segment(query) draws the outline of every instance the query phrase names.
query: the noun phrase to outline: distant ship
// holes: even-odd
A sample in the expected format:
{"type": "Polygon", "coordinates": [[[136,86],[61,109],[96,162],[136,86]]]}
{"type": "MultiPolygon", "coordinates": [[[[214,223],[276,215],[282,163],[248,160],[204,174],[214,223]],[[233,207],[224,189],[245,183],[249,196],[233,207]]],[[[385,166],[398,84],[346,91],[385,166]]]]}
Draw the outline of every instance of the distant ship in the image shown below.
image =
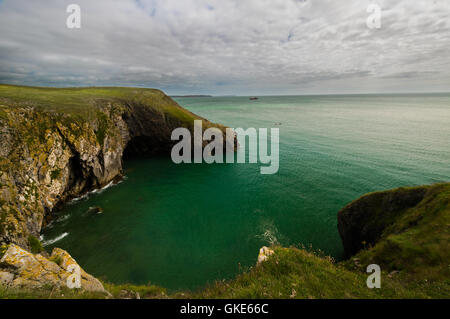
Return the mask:
{"type": "Polygon", "coordinates": [[[214,97],[211,95],[174,95],[170,97],[174,98],[199,98],[214,97]]]}
{"type": "Polygon", "coordinates": [[[257,100],[260,98],[256,97],[250,97],[249,100],[257,100]]]}

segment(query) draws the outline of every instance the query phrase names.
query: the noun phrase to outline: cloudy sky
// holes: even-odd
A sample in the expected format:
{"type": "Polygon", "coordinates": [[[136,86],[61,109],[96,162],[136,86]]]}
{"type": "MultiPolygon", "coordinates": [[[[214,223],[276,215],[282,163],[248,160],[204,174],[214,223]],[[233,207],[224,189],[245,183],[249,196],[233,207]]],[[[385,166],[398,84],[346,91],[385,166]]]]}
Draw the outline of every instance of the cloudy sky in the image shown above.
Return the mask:
{"type": "Polygon", "coordinates": [[[364,93],[393,92],[429,92],[450,91],[450,0],[444,0],[161,0],[0,0],[0,82],[31,85],[62,86],[112,85],[160,88],[170,94],[201,94],[230,95],[364,93]],[[71,2],[81,6],[81,29],[66,28],[66,8],[71,2]],[[367,8],[370,3],[377,3],[382,9],[380,29],[369,29],[365,23],[369,15],[367,8]]]}

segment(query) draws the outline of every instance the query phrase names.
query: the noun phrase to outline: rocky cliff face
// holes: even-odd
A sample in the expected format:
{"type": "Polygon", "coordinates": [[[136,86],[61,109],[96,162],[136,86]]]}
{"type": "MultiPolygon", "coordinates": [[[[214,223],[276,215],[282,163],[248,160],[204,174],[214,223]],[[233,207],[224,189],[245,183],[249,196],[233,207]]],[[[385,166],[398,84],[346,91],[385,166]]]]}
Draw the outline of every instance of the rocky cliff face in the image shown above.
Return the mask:
{"type": "Polygon", "coordinates": [[[107,293],[100,281],[85,272],[67,252],[58,248],[54,248],[51,256],[47,258],[40,254],[32,254],[16,245],[12,244],[8,246],[0,260],[1,269],[0,270],[0,284],[12,288],[22,288],[33,289],[46,287],[50,286],[59,288],[67,286],[67,282],[69,278],[74,272],[73,268],[77,267],[80,271],[80,288],[86,291],[107,293]]]}
{"type": "MultiPolygon", "coordinates": [[[[156,90],[136,89],[49,89],[0,86],[0,131],[1,135],[0,162],[0,243],[14,243],[24,248],[29,248],[29,236],[39,237],[40,229],[45,225],[54,209],[69,199],[80,195],[90,190],[101,187],[121,176],[123,155],[133,155],[146,153],[161,154],[169,153],[173,143],[170,138],[172,130],[177,127],[192,127],[194,119],[202,119],[183,109],[162,92],[156,90]]],[[[203,119],[206,127],[213,124],[203,119]]]]}
{"type": "Polygon", "coordinates": [[[127,126],[110,105],[104,107],[91,122],[79,122],[63,115],[41,112],[29,107],[6,110],[7,117],[2,122],[2,138],[5,142],[0,150],[1,162],[2,218],[1,241],[16,243],[23,247],[28,247],[28,235],[38,236],[44,220],[57,205],[62,203],[67,199],[109,182],[121,173],[121,155],[129,137],[121,133],[127,126]],[[102,137],[100,131],[109,132],[102,137]]]}

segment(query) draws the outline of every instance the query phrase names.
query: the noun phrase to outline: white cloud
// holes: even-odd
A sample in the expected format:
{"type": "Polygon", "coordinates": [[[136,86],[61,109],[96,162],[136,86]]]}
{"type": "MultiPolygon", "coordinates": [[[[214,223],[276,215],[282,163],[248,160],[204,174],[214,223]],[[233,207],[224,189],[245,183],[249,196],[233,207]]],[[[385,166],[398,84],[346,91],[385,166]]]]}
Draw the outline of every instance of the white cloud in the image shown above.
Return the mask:
{"type": "Polygon", "coordinates": [[[235,94],[278,94],[412,91],[450,91],[450,58],[448,53],[450,40],[450,2],[446,0],[335,1],[331,0],[117,0],[75,1],[43,0],[6,0],[0,3],[0,82],[59,86],[74,85],[123,85],[157,87],[173,94],[194,93],[235,94]],[[66,6],[73,2],[79,3],[82,13],[82,28],[78,30],[66,29],[66,6]],[[367,4],[377,2],[383,9],[381,30],[371,30],[366,27],[367,4]]]}

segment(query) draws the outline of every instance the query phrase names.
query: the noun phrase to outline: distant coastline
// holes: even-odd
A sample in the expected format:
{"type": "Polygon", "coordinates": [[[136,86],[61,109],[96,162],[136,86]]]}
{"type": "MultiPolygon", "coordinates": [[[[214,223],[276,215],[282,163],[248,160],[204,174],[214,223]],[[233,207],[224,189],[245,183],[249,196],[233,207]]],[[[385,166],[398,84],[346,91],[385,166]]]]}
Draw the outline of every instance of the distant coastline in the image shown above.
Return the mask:
{"type": "Polygon", "coordinates": [[[211,95],[173,95],[169,97],[176,98],[193,98],[214,97],[211,95]]]}

